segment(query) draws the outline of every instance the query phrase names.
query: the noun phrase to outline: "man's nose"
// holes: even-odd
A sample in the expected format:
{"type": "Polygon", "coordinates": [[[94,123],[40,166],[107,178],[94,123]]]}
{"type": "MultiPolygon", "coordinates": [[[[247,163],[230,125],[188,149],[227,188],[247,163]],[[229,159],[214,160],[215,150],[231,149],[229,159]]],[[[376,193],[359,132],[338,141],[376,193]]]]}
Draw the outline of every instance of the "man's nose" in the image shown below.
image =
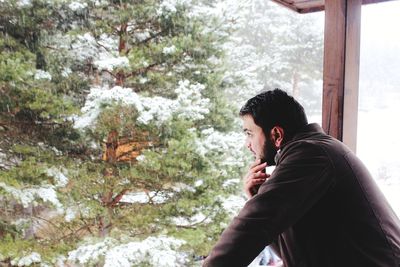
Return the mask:
{"type": "Polygon", "coordinates": [[[247,141],[245,145],[246,145],[247,148],[251,150],[251,142],[247,141]]]}

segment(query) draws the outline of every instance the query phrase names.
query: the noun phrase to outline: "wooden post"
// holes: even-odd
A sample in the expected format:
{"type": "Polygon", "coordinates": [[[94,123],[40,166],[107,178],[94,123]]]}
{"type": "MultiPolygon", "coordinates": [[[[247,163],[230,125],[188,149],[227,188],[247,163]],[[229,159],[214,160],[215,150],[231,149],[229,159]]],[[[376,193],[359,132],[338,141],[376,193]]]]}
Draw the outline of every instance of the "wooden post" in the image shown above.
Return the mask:
{"type": "Polygon", "coordinates": [[[360,51],[360,39],[361,17],[361,0],[348,0],[347,8],[348,14],[346,33],[347,38],[346,45],[345,70],[344,97],[343,124],[343,142],[355,152],[357,147],[357,134],[358,112],[359,79],[360,51]]]}
{"type": "Polygon", "coordinates": [[[324,55],[323,78],[322,125],[325,131],[332,136],[342,141],[342,125],[343,111],[344,77],[345,38],[346,0],[325,1],[325,21],[324,44],[324,55]]]}
{"type": "Polygon", "coordinates": [[[322,126],[327,133],[336,138],[343,141],[355,152],[356,146],[358,99],[359,53],[360,39],[361,0],[327,0],[325,3],[325,26],[324,49],[323,97],[322,118],[322,126]]]}

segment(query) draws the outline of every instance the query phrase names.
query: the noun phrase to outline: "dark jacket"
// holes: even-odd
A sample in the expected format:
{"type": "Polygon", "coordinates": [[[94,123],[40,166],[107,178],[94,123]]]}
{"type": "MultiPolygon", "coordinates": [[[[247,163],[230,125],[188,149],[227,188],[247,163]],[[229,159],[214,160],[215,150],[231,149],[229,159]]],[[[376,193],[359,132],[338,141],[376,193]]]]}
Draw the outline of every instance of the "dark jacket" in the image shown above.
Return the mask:
{"type": "Polygon", "coordinates": [[[203,265],[209,267],[243,267],[248,265],[266,245],[272,244],[286,267],[328,267],[332,266],[343,267],[347,266],[352,267],[400,267],[400,221],[375,183],[365,166],[345,145],[324,133],[317,124],[309,124],[289,142],[283,146],[276,158],[277,165],[269,180],[262,184],[257,195],[250,199],[224,232],[203,265]]]}

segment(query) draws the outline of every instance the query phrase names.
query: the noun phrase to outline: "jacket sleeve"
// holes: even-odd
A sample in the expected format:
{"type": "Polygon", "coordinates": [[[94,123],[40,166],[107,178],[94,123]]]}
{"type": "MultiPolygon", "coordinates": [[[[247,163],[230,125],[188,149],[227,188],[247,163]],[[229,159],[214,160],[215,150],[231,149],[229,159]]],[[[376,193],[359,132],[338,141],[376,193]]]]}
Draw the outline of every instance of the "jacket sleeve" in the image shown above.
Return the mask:
{"type": "Polygon", "coordinates": [[[247,266],[261,252],[263,248],[277,238],[286,229],[294,224],[333,186],[335,177],[331,162],[325,152],[318,146],[304,142],[298,142],[283,150],[277,165],[269,180],[260,187],[257,195],[250,199],[222,234],[219,240],[203,264],[204,267],[212,267],[235,266],[240,267],[247,266]]]}

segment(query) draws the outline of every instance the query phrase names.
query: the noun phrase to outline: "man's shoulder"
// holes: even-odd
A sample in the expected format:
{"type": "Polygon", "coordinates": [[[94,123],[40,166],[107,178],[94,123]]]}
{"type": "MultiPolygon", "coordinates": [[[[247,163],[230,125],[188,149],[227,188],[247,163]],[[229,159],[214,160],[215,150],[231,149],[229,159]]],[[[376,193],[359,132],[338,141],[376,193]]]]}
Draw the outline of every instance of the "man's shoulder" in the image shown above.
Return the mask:
{"type": "Polygon", "coordinates": [[[309,159],[313,159],[318,158],[322,159],[328,156],[328,153],[322,144],[318,142],[310,140],[304,139],[300,139],[287,144],[279,153],[276,159],[278,165],[279,164],[284,163],[290,161],[305,161],[309,159]]]}
{"type": "Polygon", "coordinates": [[[286,144],[282,150],[282,152],[289,152],[294,153],[292,152],[303,153],[323,153],[328,147],[336,145],[334,141],[333,141],[328,138],[323,137],[323,138],[319,137],[321,138],[305,138],[294,140],[286,144]]]}
{"type": "Polygon", "coordinates": [[[293,161],[291,160],[306,162],[309,160],[316,161],[324,160],[331,163],[334,166],[338,159],[345,159],[350,155],[356,157],[352,151],[346,145],[334,138],[330,136],[323,133],[319,133],[314,135],[299,139],[293,141],[289,143],[282,149],[281,154],[279,158],[279,162],[282,163],[286,161],[293,161]]]}
{"type": "Polygon", "coordinates": [[[343,151],[345,152],[350,151],[342,142],[322,132],[320,132],[302,136],[302,138],[295,139],[287,143],[284,149],[291,150],[301,150],[305,152],[311,151],[316,152],[327,153],[337,151],[343,151]]]}

